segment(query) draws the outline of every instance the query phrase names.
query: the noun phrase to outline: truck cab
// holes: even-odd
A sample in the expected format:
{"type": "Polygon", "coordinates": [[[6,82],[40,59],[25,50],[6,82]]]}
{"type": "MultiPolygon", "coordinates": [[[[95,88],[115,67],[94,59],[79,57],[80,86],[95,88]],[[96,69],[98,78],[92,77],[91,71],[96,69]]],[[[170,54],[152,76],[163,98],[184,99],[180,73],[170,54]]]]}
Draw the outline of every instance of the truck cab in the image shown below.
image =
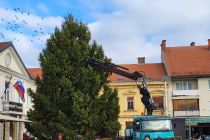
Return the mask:
{"type": "Polygon", "coordinates": [[[151,140],[174,140],[174,134],[172,124],[172,118],[171,118],[167,116],[137,116],[133,118],[133,124],[132,139],[135,140],[144,140],[146,136],[149,136],[151,140]]]}

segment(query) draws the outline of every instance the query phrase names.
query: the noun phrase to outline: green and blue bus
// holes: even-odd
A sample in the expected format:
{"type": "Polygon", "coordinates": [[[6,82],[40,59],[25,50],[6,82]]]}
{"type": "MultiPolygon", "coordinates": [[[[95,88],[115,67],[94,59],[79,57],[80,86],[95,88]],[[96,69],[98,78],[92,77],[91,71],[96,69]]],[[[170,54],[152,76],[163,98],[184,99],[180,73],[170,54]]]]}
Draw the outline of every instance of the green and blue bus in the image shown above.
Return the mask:
{"type": "Polygon", "coordinates": [[[149,136],[150,138],[150,140],[174,140],[174,135],[172,123],[172,118],[167,116],[137,116],[133,118],[133,127],[131,131],[130,129],[131,135],[132,136],[128,139],[137,140],[144,140],[146,136],[149,136]]]}

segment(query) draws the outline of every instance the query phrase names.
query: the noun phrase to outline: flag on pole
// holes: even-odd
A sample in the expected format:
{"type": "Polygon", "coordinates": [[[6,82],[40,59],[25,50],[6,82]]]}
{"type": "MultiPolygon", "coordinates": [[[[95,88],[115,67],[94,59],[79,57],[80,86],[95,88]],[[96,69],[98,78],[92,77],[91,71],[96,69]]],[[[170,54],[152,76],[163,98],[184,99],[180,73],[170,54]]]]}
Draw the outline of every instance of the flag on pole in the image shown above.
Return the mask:
{"type": "Polygon", "coordinates": [[[25,99],[24,97],[25,91],[24,87],[21,81],[19,79],[13,86],[17,91],[19,94],[19,95],[23,101],[24,103],[25,99]]]}

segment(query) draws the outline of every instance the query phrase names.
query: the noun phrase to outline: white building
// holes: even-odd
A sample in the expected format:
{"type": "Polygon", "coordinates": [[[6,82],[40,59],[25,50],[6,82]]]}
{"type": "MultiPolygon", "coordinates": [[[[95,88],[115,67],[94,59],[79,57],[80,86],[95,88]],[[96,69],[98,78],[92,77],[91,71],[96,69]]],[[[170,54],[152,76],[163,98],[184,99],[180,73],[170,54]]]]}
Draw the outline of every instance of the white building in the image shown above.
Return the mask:
{"type": "Polygon", "coordinates": [[[24,123],[25,122],[27,122],[27,112],[32,106],[31,100],[29,96],[28,95],[27,91],[30,87],[33,91],[35,88],[35,83],[30,76],[25,66],[13,45],[12,42],[0,42],[0,139],[3,140],[8,140],[12,138],[14,140],[22,140],[23,138],[23,133],[25,132],[24,123]],[[15,88],[14,85],[17,81],[21,81],[23,86],[25,90],[24,97],[25,101],[22,100],[21,97],[18,92],[15,88]]]}
{"type": "Polygon", "coordinates": [[[166,47],[166,42],[167,41],[163,40],[161,46],[162,51],[161,54],[162,61],[166,69],[169,79],[171,87],[170,97],[171,101],[172,101],[170,105],[171,111],[174,117],[181,118],[185,118],[185,123],[188,130],[188,126],[192,128],[192,136],[197,133],[206,135],[210,135],[210,39],[207,45],[196,45],[193,41],[190,46],[186,46],[166,47]]]}

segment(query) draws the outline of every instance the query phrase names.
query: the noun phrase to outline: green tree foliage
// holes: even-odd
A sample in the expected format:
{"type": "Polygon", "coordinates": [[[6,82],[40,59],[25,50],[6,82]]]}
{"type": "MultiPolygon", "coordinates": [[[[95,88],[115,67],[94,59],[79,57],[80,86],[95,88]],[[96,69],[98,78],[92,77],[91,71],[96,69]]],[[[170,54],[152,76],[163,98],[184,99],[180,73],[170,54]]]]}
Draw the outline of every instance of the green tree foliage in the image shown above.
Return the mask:
{"type": "Polygon", "coordinates": [[[119,109],[117,91],[109,89],[107,78],[109,73],[103,71],[92,67],[87,64],[87,59],[94,57],[102,60],[106,60],[102,47],[94,41],[90,43],[91,36],[88,27],[84,24],[76,20],[70,15],[68,15],[62,25],[61,29],[57,28],[48,40],[47,42],[47,46],[40,55],[40,64],[43,70],[42,79],[37,78],[36,82],[37,86],[37,90],[35,92],[29,91],[33,101],[33,110],[28,111],[28,118],[33,122],[26,125],[28,131],[40,140],[47,139],[51,136],[57,137],[57,133],[62,133],[66,140],[72,140],[76,134],[83,135],[85,139],[93,139],[95,135],[99,135],[103,137],[111,136],[115,136],[119,130],[120,126],[118,120],[119,109]],[[103,94],[99,93],[103,88],[103,94]]]}

